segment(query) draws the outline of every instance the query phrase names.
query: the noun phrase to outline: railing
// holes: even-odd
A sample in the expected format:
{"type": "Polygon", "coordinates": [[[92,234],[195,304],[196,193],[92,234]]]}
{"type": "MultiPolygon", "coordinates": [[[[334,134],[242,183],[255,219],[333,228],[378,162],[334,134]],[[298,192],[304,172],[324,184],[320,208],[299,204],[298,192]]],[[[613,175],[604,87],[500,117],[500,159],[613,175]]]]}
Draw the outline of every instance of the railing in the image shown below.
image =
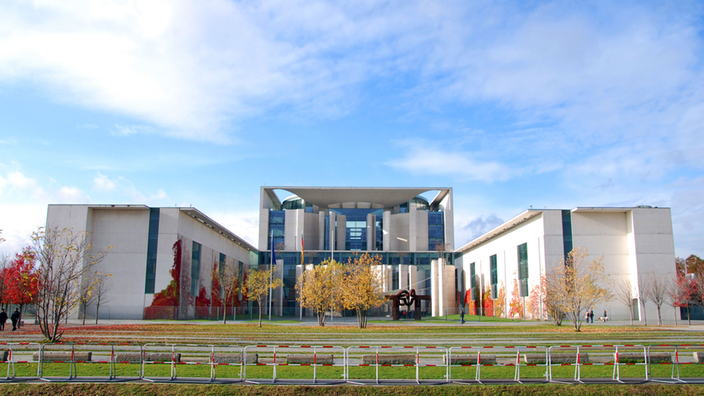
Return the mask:
{"type": "Polygon", "coordinates": [[[0,357],[7,366],[7,375],[0,382],[14,382],[27,380],[99,382],[103,381],[196,382],[226,382],[320,384],[336,384],[427,383],[436,384],[452,382],[462,384],[503,382],[543,382],[582,383],[611,381],[619,383],[630,382],[704,383],[704,344],[650,345],[625,344],[619,345],[582,345],[511,346],[501,345],[443,347],[439,346],[378,346],[364,345],[347,347],[328,345],[253,345],[247,346],[180,344],[76,344],[0,343],[0,357]]]}

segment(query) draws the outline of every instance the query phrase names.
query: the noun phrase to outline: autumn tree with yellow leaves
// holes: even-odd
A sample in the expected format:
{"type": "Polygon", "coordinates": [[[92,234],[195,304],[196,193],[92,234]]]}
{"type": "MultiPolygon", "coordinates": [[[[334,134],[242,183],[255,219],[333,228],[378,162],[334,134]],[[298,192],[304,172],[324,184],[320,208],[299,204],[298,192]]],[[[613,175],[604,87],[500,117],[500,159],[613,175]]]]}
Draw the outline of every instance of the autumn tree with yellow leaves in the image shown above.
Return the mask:
{"type": "Polygon", "coordinates": [[[280,287],[282,283],[281,279],[275,278],[271,275],[276,272],[276,266],[267,270],[253,270],[249,272],[245,285],[247,289],[247,294],[250,300],[253,300],[257,302],[259,307],[259,327],[261,327],[262,317],[262,305],[266,300],[269,294],[270,290],[280,287]]]}
{"type": "Polygon", "coordinates": [[[366,328],[368,310],[383,305],[384,301],[381,277],[381,272],[378,270],[382,264],[380,256],[377,255],[373,256],[366,253],[362,255],[354,258],[350,258],[345,266],[345,275],[343,281],[344,286],[342,289],[342,301],[344,308],[356,311],[359,328],[366,328]]]}
{"type": "Polygon", "coordinates": [[[314,266],[310,265],[311,268],[304,270],[297,280],[296,287],[298,294],[297,300],[302,308],[307,308],[312,310],[316,314],[319,326],[324,327],[327,319],[326,313],[330,312],[331,316],[334,311],[341,311],[342,307],[343,291],[343,286],[345,274],[345,270],[341,264],[331,259],[326,259],[321,264],[314,266]]]}
{"type": "Polygon", "coordinates": [[[580,330],[586,310],[592,308],[597,304],[611,300],[613,296],[605,286],[610,285],[610,277],[605,273],[602,256],[592,260],[587,260],[588,254],[587,250],[578,247],[569,252],[567,259],[563,260],[546,275],[547,292],[547,304],[558,309],[569,319],[576,331],[580,330]]]}

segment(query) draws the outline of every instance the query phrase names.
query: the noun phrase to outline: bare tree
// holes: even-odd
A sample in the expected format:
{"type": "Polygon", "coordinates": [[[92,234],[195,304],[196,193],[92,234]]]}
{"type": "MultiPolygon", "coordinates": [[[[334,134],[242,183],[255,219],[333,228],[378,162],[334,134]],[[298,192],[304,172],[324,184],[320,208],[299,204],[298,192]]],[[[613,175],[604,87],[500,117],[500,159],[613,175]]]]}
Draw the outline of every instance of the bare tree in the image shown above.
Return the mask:
{"type": "Polygon", "coordinates": [[[213,275],[221,292],[220,298],[223,310],[223,324],[226,324],[228,303],[231,303],[234,309],[235,299],[239,291],[240,285],[240,280],[238,276],[238,269],[235,263],[234,259],[228,259],[228,261],[220,268],[213,272],[213,275]]]}
{"type": "Polygon", "coordinates": [[[445,259],[446,257],[446,253],[449,247],[449,243],[445,243],[438,241],[434,247],[434,250],[438,253],[438,257],[441,258],[445,259]]]}
{"type": "Polygon", "coordinates": [[[37,254],[39,279],[39,291],[37,301],[37,313],[40,329],[44,337],[51,342],[56,342],[62,337],[63,333],[59,328],[62,320],[66,319],[69,313],[79,302],[80,281],[92,266],[102,261],[107,253],[107,250],[93,254],[87,233],[81,232],[74,232],[70,229],[49,228],[45,229],[41,228],[32,235],[34,250],[37,254]]]}
{"type": "Polygon", "coordinates": [[[79,305],[79,312],[82,312],[82,324],[85,325],[87,312],[87,307],[91,305],[95,299],[95,295],[94,290],[95,286],[94,277],[89,277],[87,272],[84,277],[79,281],[78,299],[79,305]]]}
{"type": "Polygon", "coordinates": [[[630,324],[633,325],[633,308],[635,304],[634,300],[635,296],[633,290],[633,286],[630,278],[624,278],[619,281],[615,283],[615,295],[616,299],[628,308],[630,317],[630,324]]]}
{"type": "Polygon", "coordinates": [[[651,273],[646,276],[646,280],[648,285],[650,297],[655,305],[656,305],[658,317],[658,325],[661,326],[662,324],[661,313],[661,308],[668,298],[668,279],[663,276],[653,273],[651,273]]]}
{"type": "Polygon", "coordinates": [[[112,289],[112,285],[111,280],[112,274],[106,273],[96,272],[94,276],[94,290],[96,306],[96,312],[95,323],[98,324],[99,317],[99,313],[100,305],[108,302],[112,299],[108,297],[108,292],[112,289]]]}
{"type": "Polygon", "coordinates": [[[638,283],[638,299],[641,306],[643,315],[644,325],[647,325],[646,304],[651,299],[651,295],[650,284],[646,276],[639,276],[638,283]]]}

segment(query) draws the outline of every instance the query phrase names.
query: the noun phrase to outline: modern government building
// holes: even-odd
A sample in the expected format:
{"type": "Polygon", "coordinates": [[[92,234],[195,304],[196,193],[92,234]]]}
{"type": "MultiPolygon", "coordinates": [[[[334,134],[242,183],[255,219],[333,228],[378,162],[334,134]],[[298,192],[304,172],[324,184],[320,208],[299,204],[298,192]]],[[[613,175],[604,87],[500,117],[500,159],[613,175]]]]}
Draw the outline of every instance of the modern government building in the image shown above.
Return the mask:
{"type": "MultiPolygon", "coordinates": [[[[343,263],[359,254],[367,252],[380,258],[378,270],[384,294],[394,294],[401,290],[415,289],[417,294],[431,296],[422,306],[423,315],[434,316],[464,312],[490,316],[546,318],[539,290],[540,279],[560,263],[574,247],[587,249],[590,259],[601,256],[607,273],[615,281],[629,279],[637,296],[638,279],[652,275],[671,278],[675,273],[675,257],[670,208],[577,208],[566,210],[528,210],[461,247],[454,245],[453,196],[450,188],[261,187],[258,245],[252,245],[193,207],[150,207],[143,205],[48,205],[47,226],[87,232],[94,250],[111,249],[95,270],[112,274],[110,289],[100,308],[100,317],[114,319],[168,318],[172,319],[221,318],[223,314],[218,303],[217,284],[213,283],[212,271],[226,263],[235,265],[240,279],[245,279],[251,268],[267,268],[275,258],[277,271],[274,276],[283,280],[282,286],[272,292],[271,315],[298,318],[312,314],[297,305],[295,285],[297,277],[310,265],[331,258],[343,263]]],[[[630,318],[627,307],[615,299],[594,308],[595,317],[606,311],[610,319],[624,320],[630,318]]],[[[237,317],[257,315],[257,308],[240,290],[234,310],[228,310],[227,315],[237,317]]],[[[640,306],[634,309],[635,318],[656,316],[654,305],[643,313],[640,306]]],[[[391,316],[390,303],[374,311],[372,315],[391,316]]],[[[95,316],[95,307],[90,306],[74,315],[95,316]]],[[[673,318],[672,307],[663,307],[663,318],[673,318]]]]}

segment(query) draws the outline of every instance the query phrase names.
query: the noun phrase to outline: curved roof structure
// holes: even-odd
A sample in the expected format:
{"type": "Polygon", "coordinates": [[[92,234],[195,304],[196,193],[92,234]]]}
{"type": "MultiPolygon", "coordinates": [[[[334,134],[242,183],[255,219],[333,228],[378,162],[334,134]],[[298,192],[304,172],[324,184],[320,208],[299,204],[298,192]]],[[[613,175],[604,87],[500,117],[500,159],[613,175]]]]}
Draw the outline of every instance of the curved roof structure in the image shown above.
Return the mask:
{"type": "Polygon", "coordinates": [[[352,202],[365,202],[382,206],[386,208],[394,207],[409,201],[422,193],[429,191],[439,191],[433,202],[439,202],[450,192],[451,188],[440,188],[436,187],[420,188],[352,187],[272,187],[267,186],[262,188],[272,200],[272,202],[280,202],[273,191],[278,189],[287,191],[298,196],[307,202],[324,208],[338,204],[352,202]]]}

